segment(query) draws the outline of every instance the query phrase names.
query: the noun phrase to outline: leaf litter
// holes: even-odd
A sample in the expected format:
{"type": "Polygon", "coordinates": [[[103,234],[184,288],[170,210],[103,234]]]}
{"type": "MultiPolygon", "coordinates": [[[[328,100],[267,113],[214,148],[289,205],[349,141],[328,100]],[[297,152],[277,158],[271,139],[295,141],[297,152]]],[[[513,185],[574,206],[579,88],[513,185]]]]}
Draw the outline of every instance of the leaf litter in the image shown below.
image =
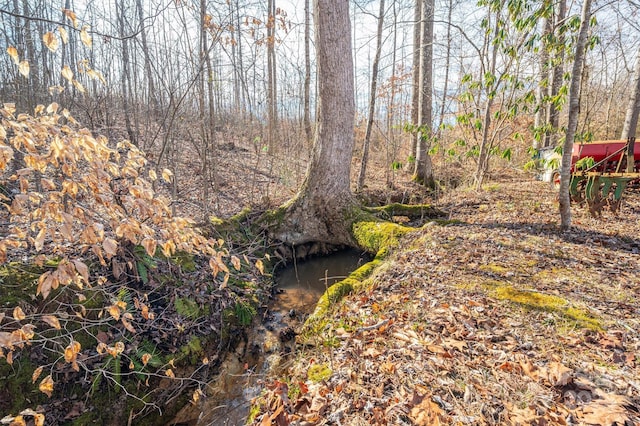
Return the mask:
{"type": "Polygon", "coordinates": [[[405,238],[402,245],[374,275],[371,287],[336,304],[322,333],[299,340],[297,354],[285,374],[267,381],[261,397],[254,401],[253,425],[389,425],[498,425],[640,425],[640,239],[640,194],[629,193],[618,216],[605,213],[603,219],[592,219],[580,206],[573,206],[573,229],[564,234],[557,232],[557,200],[542,182],[500,182],[499,189],[481,192],[457,191],[440,200],[456,221],[443,225],[430,223],[405,238]],[[330,373],[323,380],[311,380],[309,372],[315,365],[325,365],[330,373]]]}

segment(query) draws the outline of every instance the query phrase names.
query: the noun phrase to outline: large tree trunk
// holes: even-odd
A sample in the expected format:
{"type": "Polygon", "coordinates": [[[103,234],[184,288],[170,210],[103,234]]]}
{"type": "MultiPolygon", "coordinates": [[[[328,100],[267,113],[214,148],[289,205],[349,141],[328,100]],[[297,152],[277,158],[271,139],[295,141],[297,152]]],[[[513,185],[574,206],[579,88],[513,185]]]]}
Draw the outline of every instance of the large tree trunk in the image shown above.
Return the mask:
{"type": "Polygon", "coordinates": [[[590,16],[591,0],[584,0],[582,11],[580,28],[578,36],[571,78],[571,84],[569,94],[569,115],[565,141],[563,147],[563,153],[561,165],[561,182],[559,192],[559,210],[561,218],[561,230],[565,231],[569,229],[571,225],[571,217],[569,188],[571,176],[570,170],[574,139],[577,126],[580,96],[581,73],[585,54],[590,16]]]}
{"type": "Polygon", "coordinates": [[[287,205],[284,217],[280,220],[276,217],[278,229],[273,232],[275,238],[289,245],[297,245],[309,242],[323,242],[333,244],[352,244],[349,213],[356,205],[350,186],[350,169],[354,143],[353,130],[355,111],[353,64],[350,33],[349,4],[346,0],[314,0],[316,49],[317,55],[319,105],[317,119],[317,129],[314,142],[312,159],[303,185],[296,197],[287,205]]]}

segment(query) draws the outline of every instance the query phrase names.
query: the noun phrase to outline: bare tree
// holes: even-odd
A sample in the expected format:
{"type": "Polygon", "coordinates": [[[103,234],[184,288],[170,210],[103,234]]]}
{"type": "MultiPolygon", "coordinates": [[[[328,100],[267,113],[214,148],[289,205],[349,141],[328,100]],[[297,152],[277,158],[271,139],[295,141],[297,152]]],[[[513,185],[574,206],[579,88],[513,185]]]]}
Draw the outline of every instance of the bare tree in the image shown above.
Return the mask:
{"type": "MultiPolygon", "coordinates": [[[[413,54],[412,77],[411,121],[411,123],[418,126],[419,118],[420,99],[419,101],[420,91],[421,47],[421,37],[422,8],[423,0],[415,0],[414,12],[413,33],[413,54]]],[[[411,157],[415,161],[417,153],[417,138],[412,138],[411,157]]]]}
{"type": "Polygon", "coordinates": [[[413,180],[431,189],[435,188],[432,162],[429,152],[433,131],[432,105],[433,99],[433,78],[432,74],[433,60],[433,34],[434,0],[422,0],[420,31],[421,35],[420,42],[420,51],[418,117],[418,129],[416,137],[417,143],[413,180]]]}
{"type": "Polygon", "coordinates": [[[577,38],[575,53],[571,76],[571,83],[569,91],[569,104],[568,121],[561,163],[561,180],[559,192],[559,211],[561,219],[561,223],[560,227],[562,231],[567,231],[571,225],[570,197],[569,190],[571,175],[571,161],[574,139],[577,126],[580,102],[580,91],[582,71],[583,66],[588,35],[588,30],[591,13],[591,0],[584,0],[581,16],[580,26],[577,38]]]}
{"type": "Polygon", "coordinates": [[[538,81],[536,89],[536,108],[534,118],[534,148],[538,149],[543,147],[546,142],[548,130],[546,129],[547,125],[547,106],[550,82],[549,59],[549,45],[547,40],[552,31],[552,20],[543,16],[541,27],[542,27],[542,39],[538,61],[538,81]]]}
{"type": "Polygon", "coordinates": [[[277,105],[277,82],[276,77],[277,73],[276,66],[276,57],[275,50],[276,40],[275,36],[276,32],[276,11],[275,0],[268,0],[267,42],[267,92],[268,124],[268,142],[271,149],[275,148],[275,141],[277,133],[278,112],[277,105]]]}
{"type": "Polygon", "coordinates": [[[547,119],[550,129],[545,134],[542,147],[556,146],[558,142],[558,137],[560,112],[556,105],[562,84],[564,73],[565,28],[566,8],[566,0],[558,0],[556,13],[554,19],[554,32],[556,39],[555,45],[556,47],[554,56],[550,90],[549,92],[550,102],[548,102],[547,119]]]}
{"type": "Polygon", "coordinates": [[[380,0],[380,8],[378,17],[376,50],[372,70],[369,106],[368,117],[363,146],[363,151],[357,186],[357,191],[361,191],[364,185],[366,173],[368,158],[371,135],[374,119],[376,103],[379,65],[382,45],[383,28],[385,9],[385,0],[380,0]]]}
{"type": "Polygon", "coordinates": [[[126,29],[125,28],[125,18],[126,18],[124,5],[122,1],[114,0],[117,13],[118,26],[119,34],[121,38],[122,48],[121,54],[122,62],[121,80],[120,82],[121,86],[125,123],[126,128],[129,139],[133,144],[137,144],[137,138],[131,123],[132,111],[130,104],[131,80],[129,45],[129,40],[124,37],[126,29]]]}
{"type": "Polygon", "coordinates": [[[637,54],[634,72],[632,88],[629,98],[629,102],[627,108],[622,132],[621,139],[625,139],[635,137],[640,109],[640,48],[637,54]]]}
{"type": "Polygon", "coordinates": [[[310,107],[310,96],[311,74],[310,40],[310,30],[311,26],[310,17],[310,0],[304,0],[304,45],[305,65],[304,88],[303,100],[304,104],[303,121],[307,143],[312,142],[312,133],[310,107]]]}

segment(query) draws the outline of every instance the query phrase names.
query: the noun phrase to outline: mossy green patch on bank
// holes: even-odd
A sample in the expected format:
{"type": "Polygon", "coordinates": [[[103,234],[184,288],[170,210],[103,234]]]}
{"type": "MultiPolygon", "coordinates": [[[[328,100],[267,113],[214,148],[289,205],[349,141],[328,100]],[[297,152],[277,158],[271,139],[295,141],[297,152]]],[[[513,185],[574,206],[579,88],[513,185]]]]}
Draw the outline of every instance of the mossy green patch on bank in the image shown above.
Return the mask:
{"type": "Polygon", "coordinates": [[[346,278],[329,287],[321,297],[318,302],[315,310],[311,317],[322,317],[327,313],[331,306],[338,302],[345,296],[363,287],[364,284],[375,268],[381,264],[381,259],[374,259],[354,271],[346,278]]]}
{"type": "Polygon", "coordinates": [[[494,263],[490,263],[485,265],[480,265],[478,269],[482,271],[496,274],[500,275],[504,275],[511,271],[507,268],[503,266],[494,263]]]}
{"type": "Polygon", "coordinates": [[[374,254],[378,257],[383,257],[387,254],[389,250],[399,245],[399,238],[416,229],[387,221],[360,221],[353,224],[352,231],[353,235],[360,247],[374,254]]]}
{"type": "Polygon", "coordinates": [[[331,368],[326,364],[315,364],[310,366],[307,373],[307,378],[311,381],[316,383],[321,382],[330,378],[332,373],[331,368]]]}
{"type": "Polygon", "coordinates": [[[400,239],[408,233],[416,229],[390,222],[373,220],[369,221],[357,221],[353,224],[352,231],[354,237],[361,248],[376,255],[374,259],[352,272],[348,277],[328,288],[318,301],[315,311],[310,315],[305,323],[302,335],[303,339],[307,337],[312,337],[322,331],[328,320],[328,316],[331,308],[348,294],[355,292],[367,287],[370,283],[370,277],[374,271],[382,265],[384,258],[388,255],[390,250],[399,246],[400,239]]]}
{"type": "Polygon", "coordinates": [[[516,289],[508,285],[495,287],[494,294],[500,300],[506,300],[522,306],[526,308],[555,313],[575,323],[576,326],[595,330],[602,330],[603,328],[600,320],[587,311],[571,305],[569,301],[561,297],[542,293],[534,291],[528,291],[516,289]]]}

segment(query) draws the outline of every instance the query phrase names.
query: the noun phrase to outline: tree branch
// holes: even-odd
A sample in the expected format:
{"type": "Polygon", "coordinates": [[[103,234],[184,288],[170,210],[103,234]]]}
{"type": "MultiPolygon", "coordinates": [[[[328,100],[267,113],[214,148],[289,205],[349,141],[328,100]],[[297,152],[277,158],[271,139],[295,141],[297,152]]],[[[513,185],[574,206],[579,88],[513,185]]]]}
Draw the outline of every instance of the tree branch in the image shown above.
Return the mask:
{"type": "MultiPolygon", "coordinates": [[[[22,19],[32,21],[42,22],[65,27],[73,30],[79,32],[80,30],[76,28],[72,25],[62,22],[39,17],[29,16],[11,12],[0,8],[0,14],[3,14],[22,19]]],[[[140,29],[134,33],[124,36],[120,37],[94,31],[87,31],[88,33],[110,39],[115,40],[126,40],[131,39],[137,37],[141,33],[142,29],[140,29]]]]}

